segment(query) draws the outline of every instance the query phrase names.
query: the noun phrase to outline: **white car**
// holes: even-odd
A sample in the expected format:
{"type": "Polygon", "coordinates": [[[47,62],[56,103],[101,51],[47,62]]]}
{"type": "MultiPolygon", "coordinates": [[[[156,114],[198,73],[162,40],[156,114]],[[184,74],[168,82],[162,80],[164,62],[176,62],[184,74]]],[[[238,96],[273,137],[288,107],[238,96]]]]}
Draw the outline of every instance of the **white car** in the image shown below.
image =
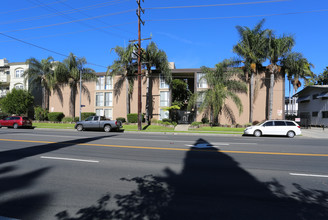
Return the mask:
{"type": "Polygon", "coordinates": [[[244,131],[244,135],[253,135],[257,137],[259,137],[262,135],[281,135],[286,136],[290,138],[292,138],[296,135],[301,135],[301,131],[300,127],[296,122],[287,120],[269,120],[254,126],[247,127],[244,131]]]}

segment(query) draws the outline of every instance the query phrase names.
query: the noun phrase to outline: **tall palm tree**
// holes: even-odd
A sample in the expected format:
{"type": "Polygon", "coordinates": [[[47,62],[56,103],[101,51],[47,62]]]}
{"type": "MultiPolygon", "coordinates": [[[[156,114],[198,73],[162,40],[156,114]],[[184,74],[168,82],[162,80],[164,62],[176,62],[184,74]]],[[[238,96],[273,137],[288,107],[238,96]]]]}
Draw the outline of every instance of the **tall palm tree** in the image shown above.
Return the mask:
{"type": "Polygon", "coordinates": [[[266,66],[270,74],[269,100],[268,111],[268,116],[267,114],[268,119],[272,119],[273,101],[273,90],[275,79],[275,75],[281,73],[281,68],[279,65],[281,60],[284,56],[286,54],[291,51],[291,50],[294,45],[295,41],[293,37],[291,36],[283,36],[279,38],[276,37],[272,31],[269,31],[268,36],[267,52],[267,56],[270,62],[270,65],[266,66]]]}
{"type": "Polygon", "coordinates": [[[154,42],[150,42],[150,43],[146,48],[142,55],[142,61],[147,71],[146,72],[147,87],[146,96],[146,121],[149,126],[150,122],[150,118],[152,117],[152,78],[153,73],[152,69],[154,68],[163,75],[166,82],[170,83],[172,79],[172,75],[170,70],[169,67],[169,62],[168,62],[166,53],[162,50],[159,50],[157,46],[154,42]]]}
{"type": "MultiPolygon", "coordinates": [[[[314,68],[314,65],[311,63],[305,58],[304,58],[302,54],[297,52],[290,52],[285,55],[281,61],[282,70],[284,74],[286,74],[289,81],[289,84],[293,84],[294,92],[294,94],[301,85],[301,83],[300,79],[302,79],[306,81],[310,78],[314,77],[314,75],[312,71],[311,72],[311,68],[314,68]]],[[[291,98],[290,87],[289,90],[289,102],[291,102],[291,98]]]]}
{"type": "Polygon", "coordinates": [[[85,81],[95,81],[97,78],[93,69],[84,67],[87,63],[86,58],[78,58],[71,52],[68,57],[61,62],[56,64],[55,72],[58,82],[65,85],[69,85],[70,89],[70,104],[69,113],[71,117],[75,117],[76,101],[76,97],[78,93],[78,89],[80,85],[80,74],[82,74],[81,79],[82,77],[82,82],[81,86],[82,90],[81,92],[86,94],[90,101],[90,93],[87,87],[82,83],[85,81]]]}
{"type": "Polygon", "coordinates": [[[266,35],[269,30],[263,30],[263,24],[265,20],[263,18],[252,30],[248,27],[237,26],[236,28],[240,36],[239,42],[233,48],[233,52],[243,59],[244,67],[246,73],[248,78],[250,78],[249,83],[250,109],[249,122],[252,123],[253,121],[253,113],[254,91],[254,75],[259,73],[258,71],[262,64],[266,59],[266,35]]]}
{"type": "Polygon", "coordinates": [[[201,98],[203,99],[201,104],[198,109],[199,111],[208,113],[210,116],[210,120],[212,124],[218,123],[218,118],[220,114],[225,113],[230,119],[233,124],[235,123],[235,117],[230,107],[225,103],[227,99],[231,99],[237,107],[239,111],[239,114],[241,114],[243,110],[242,102],[236,93],[247,93],[247,84],[244,82],[239,80],[235,80],[236,75],[240,74],[239,69],[235,68],[230,68],[235,64],[230,60],[225,60],[222,62],[217,64],[214,70],[207,67],[201,67],[203,73],[205,73],[204,77],[206,80],[208,85],[208,89],[203,91],[198,91],[192,99],[188,105],[189,109],[201,98]]]}
{"type": "Polygon", "coordinates": [[[126,88],[126,110],[127,114],[130,114],[130,102],[134,87],[134,83],[137,77],[136,73],[137,69],[137,65],[134,61],[133,57],[134,45],[130,43],[127,47],[123,47],[117,46],[111,49],[117,54],[118,57],[113,63],[112,65],[108,67],[107,74],[111,75],[112,76],[120,76],[117,82],[115,83],[114,88],[114,94],[117,99],[120,96],[122,87],[125,82],[126,88]]]}
{"type": "Polygon", "coordinates": [[[27,66],[28,64],[28,69],[24,71],[25,83],[28,79],[30,84],[29,90],[31,91],[35,88],[37,88],[40,84],[42,88],[42,108],[47,109],[49,109],[49,95],[51,95],[51,91],[54,90],[60,90],[60,89],[57,83],[56,78],[54,74],[54,61],[53,57],[50,56],[46,59],[42,59],[40,63],[36,58],[31,58],[26,61],[27,66]]]}

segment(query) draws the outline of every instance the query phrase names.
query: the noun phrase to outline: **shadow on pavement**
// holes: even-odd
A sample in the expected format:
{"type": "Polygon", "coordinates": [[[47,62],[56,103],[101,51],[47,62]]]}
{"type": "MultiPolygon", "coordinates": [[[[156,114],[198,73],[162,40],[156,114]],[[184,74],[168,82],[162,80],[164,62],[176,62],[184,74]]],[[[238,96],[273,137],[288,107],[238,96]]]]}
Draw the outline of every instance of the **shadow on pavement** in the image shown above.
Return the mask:
{"type": "Polygon", "coordinates": [[[17,175],[11,173],[18,171],[18,167],[16,166],[10,165],[2,167],[4,163],[14,162],[26,158],[72,146],[76,144],[86,143],[104,138],[109,136],[99,136],[99,137],[79,139],[55,143],[45,144],[0,152],[0,220],[2,215],[3,216],[14,218],[31,220],[38,219],[38,213],[42,211],[52,199],[52,195],[45,193],[30,194],[28,189],[34,185],[38,179],[51,170],[50,167],[40,168],[33,171],[17,175]]]}
{"type": "Polygon", "coordinates": [[[259,181],[241,167],[232,157],[220,152],[204,140],[200,138],[186,155],[182,172],[178,174],[168,168],[164,170],[166,176],[156,176],[150,175],[128,179],[124,177],[120,180],[136,183],[137,188],[126,195],[112,195],[108,193],[98,200],[97,204],[82,208],[76,213],[76,217],[71,217],[68,209],[55,215],[60,220],[84,220],[91,219],[95,220],[116,219],[163,219],[167,220],[178,219],[248,219],[270,220],[285,219],[323,219],[328,220],[328,192],[307,189],[295,184],[297,191],[290,195],[286,193],[284,188],[275,180],[268,183],[263,183],[259,181]],[[116,207],[107,207],[111,199],[115,200],[116,207]]]}

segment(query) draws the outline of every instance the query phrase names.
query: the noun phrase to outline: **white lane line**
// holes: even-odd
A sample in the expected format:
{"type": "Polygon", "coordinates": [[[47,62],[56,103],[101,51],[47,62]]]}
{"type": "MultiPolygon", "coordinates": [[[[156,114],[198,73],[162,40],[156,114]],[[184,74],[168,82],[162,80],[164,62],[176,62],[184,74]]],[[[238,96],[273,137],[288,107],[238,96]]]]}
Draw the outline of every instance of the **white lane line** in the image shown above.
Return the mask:
{"type": "Polygon", "coordinates": [[[42,156],[39,158],[46,159],[61,160],[73,161],[84,162],[95,163],[99,163],[99,161],[93,160],[86,160],[80,159],[68,158],[52,157],[42,156]]]}
{"type": "Polygon", "coordinates": [[[296,176],[300,176],[313,177],[317,177],[328,178],[328,175],[322,175],[312,174],[308,174],[294,173],[288,173],[291,175],[296,176]]]}

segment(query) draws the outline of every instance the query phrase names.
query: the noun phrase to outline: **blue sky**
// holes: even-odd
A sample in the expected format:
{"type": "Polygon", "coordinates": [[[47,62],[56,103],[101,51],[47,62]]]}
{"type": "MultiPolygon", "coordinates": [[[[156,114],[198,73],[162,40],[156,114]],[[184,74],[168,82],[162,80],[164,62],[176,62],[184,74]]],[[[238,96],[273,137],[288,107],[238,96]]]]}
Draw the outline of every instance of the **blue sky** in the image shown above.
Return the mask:
{"type": "MultiPolygon", "coordinates": [[[[316,67],[312,70],[317,74],[321,73],[328,64],[327,53],[328,49],[327,38],[328,0],[204,0],[200,1],[192,0],[146,0],[141,4],[145,11],[142,17],[146,24],[142,28],[142,38],[151,37],[158,47],[167,53],[169,61],[175,62],[177,68],[198,68],[202,66],[214,67],[214,65],[224,59],[237,56],[232,52],[232,47],[238,42],[239,36],[236,29],[236,25],[252,27],[262,19],[267,19],[263,27],[275,30],[277,35],[292,34],[297,41],[293,51],[302,53],[316,67]],[[177,7],[180,6],[199,6],[213,5],[209,7],[177,7]]],[[[11,62],[24,62],[31,57],[42,59],[52,55],[55,60],[61,61],[71,52],[80,57],[85,57],[92,65],[89,66],[99,72],[106,71],[106,67],[112,64],[116,56],[110,49],[116,46],[126,46],[130,40],[137,39],[137,18],[135,10],[137,5],[135,0],[17,0],[5,2],[0,13],[0,33],[10,36],[10,38],[0,34],[0,58],[6,58],[11,62]],[[56,52],[56,54],[24,43],[16,39],[56,52]]],[[[143,41],[142,46],[146,46],[149,42],[143,41]]]]}

